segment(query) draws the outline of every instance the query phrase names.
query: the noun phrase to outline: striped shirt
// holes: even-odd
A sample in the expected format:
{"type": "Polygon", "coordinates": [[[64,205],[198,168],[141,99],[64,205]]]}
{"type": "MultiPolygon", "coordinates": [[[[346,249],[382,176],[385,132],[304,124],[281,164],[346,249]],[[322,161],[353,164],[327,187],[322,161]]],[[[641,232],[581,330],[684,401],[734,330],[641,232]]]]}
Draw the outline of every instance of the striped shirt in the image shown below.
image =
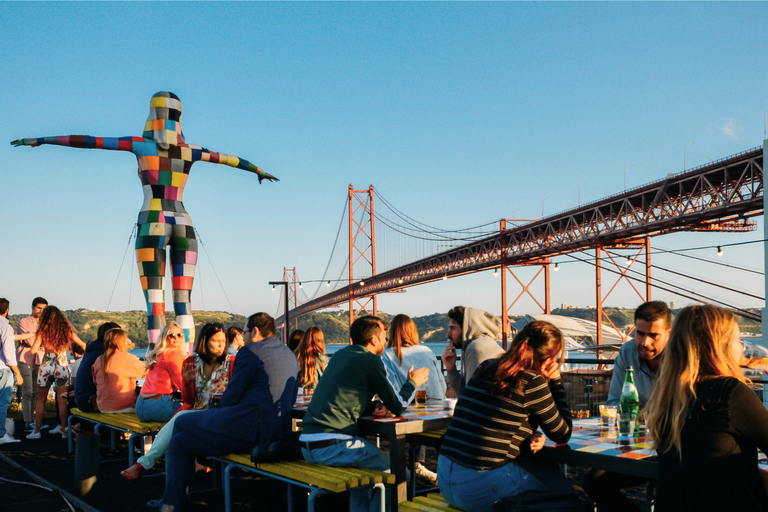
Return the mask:
{"type": "Polygon", "coordinates": [[[482,369],[495,360],[490,360],[480,367],[458,400],[452,420],[444,437],[440,453],[460,465],[477,470],[487,470],[497,468],[518,457],[522,446],[540,426],[548,437],[558,443],[565,442],[571,437],[572,420],[561,380],[547,382],[540,374],[530,371],[519,374],[524,383],[523,394],[510,389],[505,396],[492,396],[490,390],[491,381],[482,374],[482,369]]]}

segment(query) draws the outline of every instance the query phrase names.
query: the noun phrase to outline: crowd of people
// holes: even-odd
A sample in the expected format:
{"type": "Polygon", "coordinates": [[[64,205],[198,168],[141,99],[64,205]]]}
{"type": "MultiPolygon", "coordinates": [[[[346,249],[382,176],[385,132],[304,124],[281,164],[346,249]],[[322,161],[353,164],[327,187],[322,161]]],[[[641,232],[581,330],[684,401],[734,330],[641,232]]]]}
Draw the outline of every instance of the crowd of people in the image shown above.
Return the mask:
{"type": "MultiPolygon", "coordinates": [[[[55,384],[60,425],[55,431],[66,436],[67,406],[106,413],[134,412],[140,420],[166,422],[149,451],[120,475],[135,482],[165,455],[166,483],[164,495],[151,503],[165,512],[182,511],[188,481],[195,471],[208,471],[197,458],[249,451],[262,440],[291,431],[291,411],[300,388],[311,395],[299,439],[304,460],[321,465],[389,470],[390,457],[359,430],[358,421],[363,416],[401,415],[422,388],[429,398],[444,398],[449,391],[458,399],[434,468],[428,468],[424,448],[417,451],[416,473],[438,485],[446,501],[463,511],[486,512],[518,506],[533,495],[540,499],[577,495],[557,463],[537,455],[547,438],[557,443],[568,443],[574,424],[560,373],[566,352],[563,333],[550,322],[535,320],[518,331],[505,352],[498,343],[502,320],[488,312],[459,306],[448,311],[448,344],[440,357],[445,375],[431,349],[420,344],[415,322],[407,315],[396,315],[389,324],[375,316],[359,316],[350,327],[350,344],[328,357],[323,332],[316,326],[292,333],[288,345],[277,339],[274,320],[264,312],[249,316],[242,329],[209,322],[199,329],[193,354],[183,354],[184,331],[174,321],[165,326],[144,362],[128,352],[129,338],[119,325],[109,322],[99,327],[97,338],[86,346],[61,311],[38,296],[32,303],[32,314],[20,321],[15,335],[8,320],[9,300],[0,301],[0,444],[19,442],[5,430],[5,419],[13,386],[20,386],[24,423],[30,440],[40,439],[49,388],[55,384]],[[69,365],[67,350],[85,352],[76,371],[69,365]]],[[[768,413],[738,366],[743,351],[734,314],[709,304],[684,307],[674,319],[665,302],[646,302],[635,310],[634,339],[623,344],[615,361],[607,404],[618,405],[627,368],[633,367],[636,390],[658,453],[659,473],[653,483],[656,511],[717,510],[768,511],[767,475],[757,467],[758,448],[768,454],[768,413]]],[[[639,508],[621,490],[650,480],[608,471],[592,470],[584,478],[584,489],[599,511],[633,511],[639,508]]],[[[378,498],[369,486],[350,491],[350,511],[369,511],[378,498]]],[[[570,510],[587,510],[576,498],[570,510]]]]}

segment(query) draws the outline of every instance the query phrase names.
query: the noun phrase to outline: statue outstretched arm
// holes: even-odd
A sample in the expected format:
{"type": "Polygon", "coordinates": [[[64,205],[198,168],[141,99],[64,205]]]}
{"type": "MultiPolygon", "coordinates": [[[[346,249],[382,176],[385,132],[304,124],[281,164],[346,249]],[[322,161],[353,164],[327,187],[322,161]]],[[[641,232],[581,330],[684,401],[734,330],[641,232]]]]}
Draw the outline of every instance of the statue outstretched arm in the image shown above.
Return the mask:
{"type": "Polygon", "coordinates": [[[70,135],[68,136],[56,136],[36,138],[28,138],[18,139],[11,142],[12,147],[26,146],[24,145],[35,147],[45,144],[91,149],[99,149],[128,151],[136,153],[142,153],[143,146],[154,147],[154,143],[147,140],[141,137],[97,137],[81,135],[70,135]]]}
{"type": "Polygon", "coordinates": [[[202,151],[200,160],[215,163],[223,164],[257,174],[260,184],[263,180],[276,181],[280,181],[277,178],[265,172],[255,165],[247,161],[236,156],[213,152],[201,147],[201,151],[202,151]]]}

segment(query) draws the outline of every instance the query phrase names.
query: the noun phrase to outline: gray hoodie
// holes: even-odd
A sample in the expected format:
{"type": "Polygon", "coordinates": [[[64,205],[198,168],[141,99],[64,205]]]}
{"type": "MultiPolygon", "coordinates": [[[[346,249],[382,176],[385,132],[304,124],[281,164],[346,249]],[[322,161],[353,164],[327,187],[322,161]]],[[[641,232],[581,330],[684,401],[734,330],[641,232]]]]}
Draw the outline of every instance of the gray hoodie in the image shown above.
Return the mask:
{"type": "Polygon", "coordinates": [[[481,310],[472,308],[465,308],[462,329],[462,353],[461,372],[455,369],[447,372],[447,381],[458,397],[461,394],[466,384],[471,378],[478,366],[486,360],[498,357],[504,353],[503,349],[495,340],[500,336],[502,328],[502,320],[497,316],[481,310]]]}

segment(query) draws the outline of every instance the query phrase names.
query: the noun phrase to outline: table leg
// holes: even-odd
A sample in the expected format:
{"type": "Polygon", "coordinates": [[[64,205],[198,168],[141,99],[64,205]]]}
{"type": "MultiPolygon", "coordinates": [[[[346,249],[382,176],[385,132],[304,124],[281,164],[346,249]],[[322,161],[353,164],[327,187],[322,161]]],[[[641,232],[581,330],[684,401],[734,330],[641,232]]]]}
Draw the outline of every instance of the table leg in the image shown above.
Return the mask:
{"type": "Polygon", "coordinates": [[[404,435],[394,435],[390,437],[390,471],[395,474],[396,482],[391,488],[391,508],[392,512],[397,512],[399,503],[408,499],[407,494],[406,459],[406,443],[404,435]]]}

